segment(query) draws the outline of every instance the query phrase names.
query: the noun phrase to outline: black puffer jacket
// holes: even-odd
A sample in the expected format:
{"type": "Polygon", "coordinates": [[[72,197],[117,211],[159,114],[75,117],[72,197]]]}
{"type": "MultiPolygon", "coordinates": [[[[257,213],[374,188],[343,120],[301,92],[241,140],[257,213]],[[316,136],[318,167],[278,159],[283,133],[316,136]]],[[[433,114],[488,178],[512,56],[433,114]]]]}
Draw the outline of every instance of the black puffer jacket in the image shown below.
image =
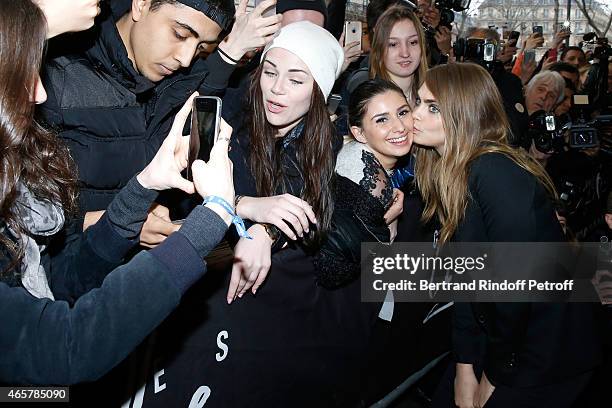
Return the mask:
{"type": "Polygon", "coordinates": [[[199,60],[189,69],[180,71],[158,83],[151,82],[134,69],[116,27],[116,22],[125,11],[122,2],[112,2],[113,10],[103,2],[103,11],[97,20],[93,30],[75,35],[68,41],[61,37],[58,43],[52,44],[43,75],[43,81],[49,98],[39,111],[42,120],[59,132],[59,136],[67,143],[76,162],[79,171],[81,208],[83,212],[105,209],[119,190],[151,160],[170,129],[175,114],[194,91],[209,95],[222,93],[234,67],[224,62],[216,52],[204,60],[199,60]]]}

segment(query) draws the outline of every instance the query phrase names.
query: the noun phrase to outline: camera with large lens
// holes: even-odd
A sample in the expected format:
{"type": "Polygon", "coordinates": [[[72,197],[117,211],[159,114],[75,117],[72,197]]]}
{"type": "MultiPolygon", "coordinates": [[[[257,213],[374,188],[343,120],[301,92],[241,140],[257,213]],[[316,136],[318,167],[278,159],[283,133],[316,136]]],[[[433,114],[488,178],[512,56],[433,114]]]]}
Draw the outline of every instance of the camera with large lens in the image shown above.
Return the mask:
{"type": "Polygon", "coordinates": [[[569,147],[576,149],[582,149],[600,146],[601,136],[600,132],[608,130],[612,123],[612,115],[608,114],[601,114],[594,116],[590,116],[591,108],[588,95],[578,94],[573,96],[573,109],[574,117],[569,124],[568,128],[570,133],[569,138],[569,147]]]}
{"type": "Polygon", "coordinates": [[[536,149],[543,153],[550,154],[563,152],[565,143],[564,140],[564,134],[567,128],[567,120],[556,118],[552,113],[540,110],[535,112],[529,117],[528,128],[526,135],[528,142],[526,145],[530,145],[532,140],[536,149]],[[561,122],[566,122],[565,125],[561,122]]]}
{"type": "Polygon", "coordinates": [[[587,121],[580,110],[580,105],[577,101],[588,101],[585,95],[575,95],[574,103],[574,107],[578,113],[574,118],[566,114],[556,118],[552,113],[548,113],[542,110],[534,112],[529,118],[527,134],[527,143],[522,145],[529,146],[533,140],[535,148],[543,153],[551,154],[564,152],[566,146],[572,149],[581,150],[600,146],[600,130],[610,127],[612,124],[612,115],[599,115],[587,121]]]}
{"type": "Polygon", "coordinates": [[[591,59],[595,59],[606,60],[612,55],[612,51],[607,38],[605,37],[598,37],[596,33],[591,32],[583,35],[583,41],[580,42],[580,45],[585,53],[592,52],[591,59]]]}
{"type": "Polygon", "coordinates": [[[440,11],[440,23],[438,24],[451,28],[451,25],[454,20],[454,11],[459,12],[463,11],[469,8],[471,0],[436,0],[434,4],[436,8],[440,11]]]}
{"type": "Polygon", "coordinates": [[[454,55],[458,61],[472,61],[491,69],[496,61],[498,46],[497,40],[471,38],[470,39],[458,38],[456,42],[453,45],[454,55]]]}

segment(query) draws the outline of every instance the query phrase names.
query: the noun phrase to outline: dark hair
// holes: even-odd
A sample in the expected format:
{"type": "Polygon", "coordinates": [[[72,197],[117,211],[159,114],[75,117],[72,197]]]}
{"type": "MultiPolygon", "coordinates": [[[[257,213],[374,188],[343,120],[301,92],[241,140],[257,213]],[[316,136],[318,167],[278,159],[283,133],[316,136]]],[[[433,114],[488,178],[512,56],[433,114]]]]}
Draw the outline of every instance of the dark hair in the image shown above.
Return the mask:
{"type": "Polygon", "coordinates": [[[577,89],[574,83],[570,80],[566,78],[564,78],[565,84],[565,88],[568,88],[575,93],[577,90],[577,89]]]}
{"type": "Polygon", "coordinates": [[[574,46],[568,46],[570,47],[566,47],[562,52],[560,58],[561,61],[563,61],[568,52],[573,51],[579,51],[585,59],[586,61],[586,56],[584,52],[580,47],[574,46]]]}
{"type": "Polygon", "coordinates": [[[364,82],[357,87],[351,94],[349,98],[348,115],[348,121],[349,127],[353,126],[362,127],[363,118],[367,110],[367,106],[373,98],[381,94],[391,91],[398,92],[403,98],[404,95],[401,89],[394,83],[380,79],[373,79],[364,82]]]}
{"type": "Polygon", "coordinates": [[[372,39],[374,31],[374,28],[380,16],[390,7],[398,4],[405,5],[405,3],[401,0],[372,0],[367,4],[366,15],[366,20],[368,27],[369,38],[372,39]]]}
{"type": "Polygon", "coordinates": [[[577,67],[573,65],[566,62],[561,61],[553,63],[549,66],[548,70],[556,72],[568,72],[572,74],[579,74],[579,71],[577,67]]]}
{"type": "MultiPolygon", "coordinates": [[[[317,83],[314,82],[310,104],[310,108],[304,118],[304,135],[296,140],[297,163],[304,181],[304,187],[300,197],[311,205],[317,219],[317,232],[312,229],[305,243],[317,245],[322,237],[330,229],[333,206],[331,183],[335,162],[332,146],[335,130],[326,107],[325,99],[317,83]]],[[[276,129],[270,125],[266,118],[260,80],[263,70],[263,63],[253,74],[249,94],[249,117],[248,121],[250,137],[250,167],[256,183],[257,191],[260,196],[271,196],[288,190],[284,183],[281,144],[276,141],[276,129]]]]}
{"type": "Polygon", "coordinates": [[[183,0],[151,0],[149,11],[154,12],[166,4],[172,5],[181,4],[199,11],[212,20],[221,27],[221,33],[219,34],[219,38],[224,38],[228,35],[232,28],[235,11],[235,8],[231,0],[193,0],[189,1],[183,0]]]}
{"type": "MultiPolygon", "coordinates": [[[[65,210],[71,211],[75,208],[76,194],[76,175],[73,162],[66,147],[60,143],[55,135],[43,129],[34,119],[35,106],[31,99],[35,92],[38,77],[42,62],[47,31],[46,20],[41,10],[30,0],[11,1],[3,0],[0,3],[0,150],[2,154],[0,161],[0,222],[19,235],[25,230],[15,205],[18,185],[23,184],[28,187],[37,198],[44,199],[63,205],[65,210]]],[[[13,250],[14,245],[6,235],[0,233],[0,243],[13,252],[14,262],[5,269],[11,269],[22,256],[23,248],[19,245],[13,250]]]]}

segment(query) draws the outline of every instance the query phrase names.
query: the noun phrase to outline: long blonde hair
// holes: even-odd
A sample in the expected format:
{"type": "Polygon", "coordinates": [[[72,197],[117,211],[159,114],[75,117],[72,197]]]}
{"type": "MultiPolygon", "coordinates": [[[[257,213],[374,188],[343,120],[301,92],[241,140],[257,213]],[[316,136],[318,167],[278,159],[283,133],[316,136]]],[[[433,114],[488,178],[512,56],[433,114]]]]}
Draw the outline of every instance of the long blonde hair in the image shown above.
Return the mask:
{"type": "Polygon", "coordinates": [[[422,25],[418,17],[407,6],[399,4],[391,7],[384,12],[377,21],[374,30],[371,48],[369,75],[370,79],[379,78],[388,81],[393,82],[389,74],[384,62],[388,48],[387,43],[392,30],[396,23],[405,20],[409,20],[413,23],[417,33],[421,53],[419,65],[414,75],[409,103],[412,105],[417,94],[417,92],[423,81],[428,67],[425,45],[425,37],[422,25]]]}
{"type": "Polygon", "coordinates": [[[445,148],[441,157],[434,149],[416,146],[416,180],[425,203],[422,219],[427,222],[437,215],[442,226],[440,233],[440,242],[446,242],[450,240],[465,214],[469,198],[468,181],[470,163],[479,156],[488,153],[502,153],[537,178],[554,198],[557,198],[554,185],[542,166],[522,151],[510,147],[507,142],[509,123],[503,107],[501,96],[489,73],[479,65],[468,63],[458,63],[437,66],[426,72],[425,85],[434,96],[440,108],[442,121],[445,133],[445,148]]]}

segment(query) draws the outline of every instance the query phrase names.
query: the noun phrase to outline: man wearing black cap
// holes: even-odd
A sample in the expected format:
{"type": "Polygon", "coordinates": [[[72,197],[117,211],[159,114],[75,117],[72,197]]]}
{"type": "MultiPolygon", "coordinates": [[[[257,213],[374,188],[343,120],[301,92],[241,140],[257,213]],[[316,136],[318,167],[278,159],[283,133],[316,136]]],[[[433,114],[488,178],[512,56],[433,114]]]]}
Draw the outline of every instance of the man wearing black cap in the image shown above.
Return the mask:
{"type": "MultiPolygon", "coordinates": [[[[236,62],[245,52],[265,45],[280,27],[280,16],[261,17],[262,10],[275,4],[274,0],[266,0],[250,14],[246,14],[247,0],[242,0],[234,21],[235,8],[233,0],[118,0],[101,3],[102,11],[93,29],[71,37],[60,37],[51,46],[43,80],[49,95],[40,112],[42,120],[56,129],[69,147],[78,167],[80,189],[80,207],[85,216],[85,223],[95,222],[119,190],[151,160],[167,134],[177,111],[194,91],[209,95],[222,93],[236,62]],[[195,59],[200,50],[216,42],[221,32],[227,32],[231,29],[230,34],[206,60],[195,59]]],[[[178,227],[164,219],[150,215],[141,235],[141,244],[156,245],[178,227]]]]}

